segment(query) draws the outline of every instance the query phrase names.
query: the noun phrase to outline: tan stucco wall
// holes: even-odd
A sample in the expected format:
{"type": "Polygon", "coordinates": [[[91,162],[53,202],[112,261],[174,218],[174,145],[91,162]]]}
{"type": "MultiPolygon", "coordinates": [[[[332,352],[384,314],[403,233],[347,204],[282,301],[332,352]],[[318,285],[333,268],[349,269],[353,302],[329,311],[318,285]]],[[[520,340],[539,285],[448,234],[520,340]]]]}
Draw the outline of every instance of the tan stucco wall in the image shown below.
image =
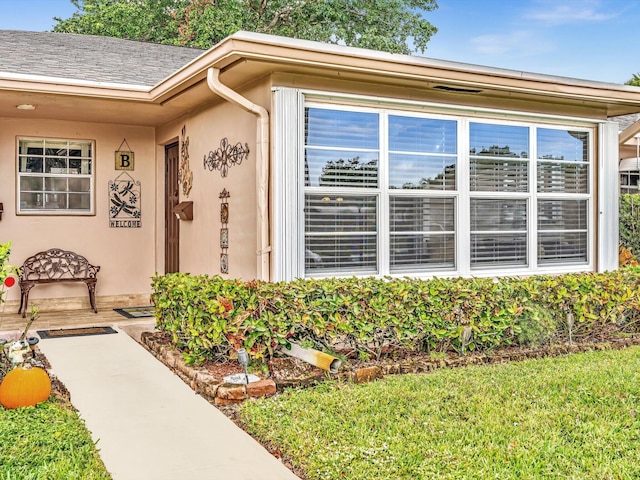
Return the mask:
{"type": "MultiPolygon", "coordinates": [[[[150,290],[150,277],[154,274],[155,186],[155,144],[153,128],[54,121],[17,119],[0,117],[0,202],[4,202],[4,213],[0,222],[0,242],[12,241],[11,263],[20,265],[30,255],[54,247],[74,251],[84,256],[93,264],[102,266],[98,276],[97,297],[131,294],[148,294],[150,290]],[[24,137],[95,140],[95,216],[16,215],[16,137],[24,137]],[[135,169],[130,175],[141,182],[142,228],[110,228],[108,214],[109,208],[108,183],[122,172],[115,170],[114,153],[125,138],[135,154],[135,169]]],[[[66,284],[36,286],[30,293],[30,298],[88,297],[85,284],[66,284]]],[[[9,301],[19,300],[18,285],[7,291],[9,301]]]]}
{"type": "MultiPolygon", "coordinates": [[[[256,116],[234,105],[219,99],[212,93],[212,103],[188,115],[157,129],[158,149],[158,175],[161,180],[164,174],[164,146],[180,138],[182,128],[186,126],[186,135],[189,140],[188,152],[193,179],[193,186],[188,198],[180,190],[180,201],[194,201],[194,221],[182,221],[180,225],[180,271],[195,274],[220,274],[220,231],[221,227],[220,212],[221,200],[218,195],[225,189],[229,192],[229,273],[224,277],[249,279],[256,278],[257,266],[257,248],[256,151],[256,116]],[[206,170],[203,163],[205,156],[218,149],[224,137],[232,146],[239,142],[248,144],[250,152],[248,158],[239,165],[231,166],[226,177],[222,177],[220,170],[206,170]]],[[[250,100],[266,108],[270,108],[270,87],[264,81],[240,92],[250,100]]],[[[156,241],[158,251],[157,262],[157,271],[164,271],[164,231],[159,228],[156,241]]],[[[162,205],[164,192],[158,191],[158,205],[162,205]]],[[[162,225],[164,211],[158,211],[158,223],[162,225]]]]}

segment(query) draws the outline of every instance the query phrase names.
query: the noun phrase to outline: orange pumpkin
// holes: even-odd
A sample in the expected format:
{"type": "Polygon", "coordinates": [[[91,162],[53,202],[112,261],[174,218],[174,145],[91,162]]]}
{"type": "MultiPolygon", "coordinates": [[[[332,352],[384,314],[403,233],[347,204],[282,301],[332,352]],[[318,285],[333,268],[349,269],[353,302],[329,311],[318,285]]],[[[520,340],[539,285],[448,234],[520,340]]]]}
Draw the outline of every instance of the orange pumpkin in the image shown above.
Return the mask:
{"type": "Polygon", "coordinates": [[[0,404],[9,409],[21,407],[33,406],[48,399],[51,392],[51,381],[46,371],[40,368],[36,367],[27,368],[23,367],[18,367],[8,372],[0,384],[0,404]]]}

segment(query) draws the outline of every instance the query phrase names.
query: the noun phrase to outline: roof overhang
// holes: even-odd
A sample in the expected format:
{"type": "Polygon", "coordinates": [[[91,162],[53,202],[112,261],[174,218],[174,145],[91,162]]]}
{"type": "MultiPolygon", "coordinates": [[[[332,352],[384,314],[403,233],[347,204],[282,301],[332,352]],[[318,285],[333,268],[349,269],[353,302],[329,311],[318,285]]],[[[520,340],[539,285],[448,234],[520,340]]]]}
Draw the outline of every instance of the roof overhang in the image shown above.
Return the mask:
{"type": "Polygon", "coordinates": [[[636,87],[537,74],[340,46],[253,33],[239,32],[225,39],[154,87],[88,82],[33,75],[13,75],[0,73],[0,110],[3,116],[155,126],[163,124],[207,103],[218,100],[206,86],[206,72],[210,66],[221,70],[221,81],[233,88],[240,88],[258,78],[274,74],[300,75],[326,79],[329,86],[337,81],[390,87],[388,91],[413,97],[419,94],[440,102],[468,103],[475,105],[508,102],[513,105],[531,106],[539,111],[581,111],[599,119],[640,112],[640,88],[636,87]],[[37,105],[35,111],[19,111],[14,107],[25,103],[37,105]]]}

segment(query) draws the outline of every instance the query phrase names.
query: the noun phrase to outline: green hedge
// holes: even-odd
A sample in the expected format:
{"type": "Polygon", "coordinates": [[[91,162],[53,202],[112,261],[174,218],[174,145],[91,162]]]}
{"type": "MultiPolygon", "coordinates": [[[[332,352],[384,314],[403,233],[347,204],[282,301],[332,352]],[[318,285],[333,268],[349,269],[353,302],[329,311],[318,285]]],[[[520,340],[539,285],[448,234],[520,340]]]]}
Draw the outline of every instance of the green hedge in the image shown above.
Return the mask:
{"type": "Polygon", "coordinates": [[[640,194],[622,194],[619,198],[619,230],[620,244],[624,247],[628,248],[636,257],[640,257],[640,194]]]}
{"type": "Polygon", "coordinates": [[[298,280],[286,283],[232,280],[178,273],[153,277],[154,298],[159,329],[170,333],[177,346],[182,349],[188,361],[197,362],[207,359],[226,358],[235,349],[245,347],[254,359],[274,356],[279,348],[294,340],[322,350],[340,351],[351,350],[362,356],[379,356],[396,347],[418,351],[485,350],[512,345],[537,345],[559,340],[590,339],[603,334],[637,332],[640,307],[640,267],[629,267],[616,272],[492,279],[488,278],[410,279],[341,278],[298,280]],[[463,332],[472,332],[471,342],[463,346],[463,332]]]}

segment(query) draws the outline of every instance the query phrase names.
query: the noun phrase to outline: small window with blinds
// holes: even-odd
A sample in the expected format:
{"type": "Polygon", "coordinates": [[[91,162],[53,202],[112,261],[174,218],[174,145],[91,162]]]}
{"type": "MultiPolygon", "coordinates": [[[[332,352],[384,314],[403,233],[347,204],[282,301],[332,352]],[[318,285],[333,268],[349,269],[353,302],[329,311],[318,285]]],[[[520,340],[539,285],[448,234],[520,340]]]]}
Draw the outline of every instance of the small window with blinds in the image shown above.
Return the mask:
{"type": "Polygon", "coordinates": [[[470,163],[470,191],[506,192],[527,192],[529,188],[528,170],[529,158],[529,128],[522,126],[501,125],[481,123],[471,123],[469,128],[470,142],[470,163]]]}
{"type": "Polygon", "coordinates": [[[21,214],[56,215],[92,215],[94,211],[93,191],[94,177],[94,143],[90,141],[20,138],[18,142],[18,179],[17,212],[21,214]]]}
{"type": "Polygon", "coordinates": [[[509,266],[527,266],[527,199],[471,199],[470,219],[471,225],[471,267],[475,269],[509,266]]]}

